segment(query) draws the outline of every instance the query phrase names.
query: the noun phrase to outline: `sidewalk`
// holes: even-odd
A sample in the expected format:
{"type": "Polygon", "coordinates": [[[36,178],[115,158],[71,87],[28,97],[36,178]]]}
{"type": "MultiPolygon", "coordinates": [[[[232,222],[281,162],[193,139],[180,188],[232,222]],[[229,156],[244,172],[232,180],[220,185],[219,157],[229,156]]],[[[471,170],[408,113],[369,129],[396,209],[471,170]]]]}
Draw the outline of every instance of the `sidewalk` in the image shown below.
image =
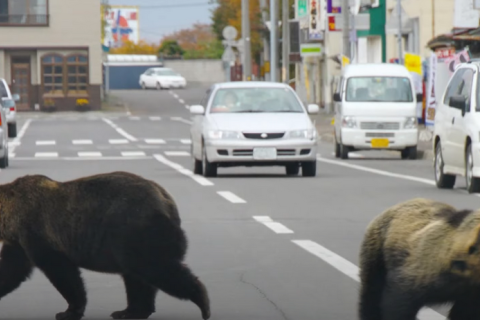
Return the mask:
{"type": "MultiPolygon", "coordinates": [[[[332,113],[328,114],[324,111],[320,111],[320,113],[315,117],[311,119],[316,121],[316,127],[321,140],[327,142],[332,143],[334,142],[333,125],[331,124],[334,114],[332,113]]],[[[419,125],[419,139],[417,151],[418,155],[418,159],[433,160],[433,154],[432,147],[431,136],[426,129],[424,125],[419,125]]]]}

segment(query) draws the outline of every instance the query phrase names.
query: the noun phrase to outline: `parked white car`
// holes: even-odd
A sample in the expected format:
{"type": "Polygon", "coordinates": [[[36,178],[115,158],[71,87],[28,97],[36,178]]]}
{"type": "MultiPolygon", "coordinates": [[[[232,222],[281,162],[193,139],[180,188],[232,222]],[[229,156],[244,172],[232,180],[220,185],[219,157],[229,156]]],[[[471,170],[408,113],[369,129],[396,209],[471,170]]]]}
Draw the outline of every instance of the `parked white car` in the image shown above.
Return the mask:
{"type": "Polygon", "coordinates": [[[187,84],[186,79],[176,72],[169,68],[159,67],[157,68],[151,68],[147,69],[144,73],[140,75],[139,82],[140,86],[144,89],[151,88],[155,88],[158,90],[170,88],[185,88],[187,84]]]}
{"type": "Polygon", "coordinates": [[[400,151],[402,159],[416,159],[417,155],[418,134],[417,115],[417,101],[423,98],[422,94],[416,95],[412,77],[406,67],[399,65],[387,63],[378,64],[356,64],[345,66],[337,91],[333,97],[335,108],[334,130],[335,144],[335,156],[347,160],[349,152],[359,150],[393,150],[400,151]]]}
{"type": "Polygon", "coordinates": [[[9,163],[8,141],[8,125],[6,115],[4,107],[0,108],[0,168],[4,168],[8,167],[9,163]]]}
{"type": "Polygon", "coordinates": [[[8,126],[9,138],[13,138],[17,136],[16,114],[17,110],[16,109],[16,105],[15,101],[21,100],[18,94],[12,94],[10,89],[5,79],[0,79],[0,85],[1,99],[2,97],[1,103],[5,111],[7,119],[8,126]]]}
{"type": "Polygon", "coordinates": [[[437,102],[435,113],[433,142],[434,158],[434,169],[437,188],[454,188],[457,176],[465,177],[468,193],[478,193],[480,189],[480,95],[479,62],[473,62],[459,65],[449,80],[441,98],[437,102]]]}
{"type": "Polygon", "coordinates": [[[308,114],[318,114],[319,106],[312,104],[306,109],[294,90],[286,84],[281,83],[245,81],[247,82],[232,82],[216,84],[208,90],[200,105],[194,105],[190,107],[190,111],[194,117],[191,129],[191,152],[194,164],[194,173],[206,176],[216,176],[218,167],[249,166],[285,166],[287,175],[298,175],[301,166],[303,176],[315,176],[317,161],[317,142],[318,134],[308,114]]]}

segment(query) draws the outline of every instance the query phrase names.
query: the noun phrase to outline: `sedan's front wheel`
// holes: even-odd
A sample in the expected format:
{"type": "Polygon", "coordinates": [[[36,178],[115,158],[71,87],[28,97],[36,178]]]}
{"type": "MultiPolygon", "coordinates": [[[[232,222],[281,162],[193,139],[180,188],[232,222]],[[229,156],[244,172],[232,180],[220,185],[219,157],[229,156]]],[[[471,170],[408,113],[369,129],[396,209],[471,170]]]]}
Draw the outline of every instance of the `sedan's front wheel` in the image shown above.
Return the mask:
{"type": "Polygon", "coordinates": [[[217,176],[217,165],[208,161],[205,148],[202,148],[202,171],[204,176],[207,177],[213,177],[217,176]]]}
{"type": "Polygon", "coordinates": [[[316,173],[317,161],[312,161],[310,162],[303,162],[302,165],[302,175],[305,177],[311,177],[316,176],[316,173]]]}

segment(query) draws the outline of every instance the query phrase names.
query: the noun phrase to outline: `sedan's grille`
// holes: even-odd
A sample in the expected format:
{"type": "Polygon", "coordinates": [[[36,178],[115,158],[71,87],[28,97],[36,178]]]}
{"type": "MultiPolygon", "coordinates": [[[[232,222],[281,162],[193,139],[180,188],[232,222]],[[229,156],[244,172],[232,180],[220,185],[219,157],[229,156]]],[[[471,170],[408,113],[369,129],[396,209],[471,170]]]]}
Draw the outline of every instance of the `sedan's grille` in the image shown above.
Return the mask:
{"type": "Polygon", "coordinates": [[[253,154],[253,149],[234,149],[232,153],[233,156],[252,156],[253,154]]]}
{"type": "Polygon", "coordinates": [[[283,132],[279,133],[243,133],[244,137],[248,139],[278,139],[283,137],[285,133],[283,132]]]}
{"type": "Polygon", "coordinates": [[[372,130],[398,130],[400,127],[400,123],[396,122],[362,122],[361,125],[361,129],[372,130]]]}
{"type": "Polygon", "coordinates": [[[396,135],[392,132],[367,132],[366,135],[366,137],[373,138],[384,138],[382,137],[388,138],[392,138],[396,135]]]}
{"type": "Polygon", "coordinates": [[[295,149],[277,149],[277,156],[294,156],[296,154],[295,149]]]}

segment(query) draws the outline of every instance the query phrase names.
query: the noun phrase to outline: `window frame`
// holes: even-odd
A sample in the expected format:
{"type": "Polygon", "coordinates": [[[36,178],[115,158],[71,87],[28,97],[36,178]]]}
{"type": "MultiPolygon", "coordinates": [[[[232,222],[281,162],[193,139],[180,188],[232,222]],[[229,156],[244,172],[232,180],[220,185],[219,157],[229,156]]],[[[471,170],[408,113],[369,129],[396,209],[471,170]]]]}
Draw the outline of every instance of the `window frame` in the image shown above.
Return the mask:
{"type": "MultiPolygon", "coordinates": [[[[89,97],[90,77],[89,67],[90,63],[88,53],[80,53],[76,52],[65,55],[55,52],[47,52],[40,57],[41,77],[41,84],[42,96],[45,97],[57,98],[59,97],[63,98],[70,97],[89,97]],[[45,77],[47,77],[49,73],[45,73],[45,67],[50,65],[55,66],[62,65],[62,73],[61,92],[57,92],[51,93],[46,91],[45,87],[49,85],[45,81],[45,77]],[[77,90],[75,91],[69,91],[70,86],[69,79],[70,74],[68,68],[72,66],[79,68],[81,66],[85,66],[86,70],[86,74],[74,73],[77,78],[85,76],[86,78],[86,90],[82,91],[77,90]],[[60,57],[63,61],[55,63],[47,63],[43,61],[49,57],[60,57]],[[73,63],[67,60],[72,57],[82,57],[86,58],[86,62],[82,62],[80,63],[77,61],[73,63]]],[[[74,85],[78,88],[81,84],[77,81],[74,85]]],[[[55,77],[55,73],[53,73],[51,77],[55,77]]]]}
{"type": "Polygon", "coordinates": [[[46,13],[38,15],[39,14],[30,14],[31,6],[30,4],[32,0],[27,0],[27,5],[25,8],[25,13],[21,14],[10,14],[11,1],[15,0],[7,0],[7,8],[8,13],[5,14],[6,22],[4,22],[2,18],[2,14],[0,14],[0,27],[32,27],[30,26],[46,27],[50,26],[50,13],[49,8],[50,0],[46,0],[46,13]],[[27,20],[23,23],[11,22],[12,18],[16,16],[25,16],[27,20]],[[37,16],[42,17],[44,16],[44,21],[39,22],[35,22],[37,16]]]}

